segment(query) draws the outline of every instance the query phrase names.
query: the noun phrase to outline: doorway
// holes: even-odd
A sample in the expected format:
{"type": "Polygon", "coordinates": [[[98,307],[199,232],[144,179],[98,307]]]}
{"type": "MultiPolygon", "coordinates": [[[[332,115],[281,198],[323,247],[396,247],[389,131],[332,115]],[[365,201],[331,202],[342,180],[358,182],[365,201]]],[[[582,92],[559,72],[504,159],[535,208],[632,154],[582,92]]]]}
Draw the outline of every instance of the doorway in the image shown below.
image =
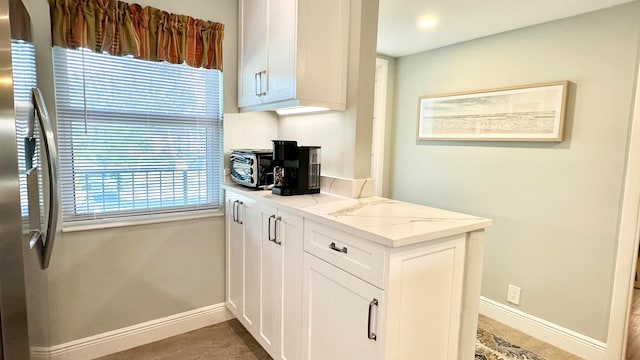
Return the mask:
{"type": "Polygon", "coordinates": [[[629,145],[628,155],[621,214],[618,236],[618,245],[612,295],[607,343],[606,360],[613,360],[624,359],[629,332],[628,328],[638,255],[638,249],[640,241],[640,76],[636,81],[635,101],[629,145]]]}

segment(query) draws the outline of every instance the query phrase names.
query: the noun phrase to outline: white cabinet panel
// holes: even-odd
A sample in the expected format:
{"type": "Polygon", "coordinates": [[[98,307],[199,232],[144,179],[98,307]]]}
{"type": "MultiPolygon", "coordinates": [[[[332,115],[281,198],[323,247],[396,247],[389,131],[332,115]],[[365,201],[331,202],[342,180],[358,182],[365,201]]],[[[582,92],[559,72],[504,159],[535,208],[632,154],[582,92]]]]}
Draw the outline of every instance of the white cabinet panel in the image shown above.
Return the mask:
{"type": "Polygon", "coordinates": [[[384,340],[384,335],[378,333],[381,328],[381,309],[384,305],[383,292],[370,284],[319,259],[312,255],[305,253],[304,258],[304,337],[305,359],[314,360],[324,360],[328,359],[337,360],[373,360],[381,358],[381,344],[384,340]]]}
{"type": "Polygon", "coordinates": [[[260,218],[257,204],[254,202],[249,202],[245,201],[242,207],[242,219],[244,227],[243,256],[243,295],[244,293],[242,316],[243,322],[248,329],[257,329],[259,322],[259,313],[260,265],[260,253],[261,249],[260,245],[259,222],[260,218]]]}
{"type": "Polygon", "coordinates": [[[264,84],[266,88],[266,93],[262,101],[266,103],[286,100],[295,98],[296,94],[296,32],[295,33],[297,17],[296,11],[297,7],[297,0],[269,0],[268,31],[268,67],[264,84]]]}
{"type": "Polygon", "coordinates": [[[259,294],[260,254],[259,215],[255,200],[240,196],[236,194],[227,193],[226,203],[226,217],[225,221],[227,230],[226,235],[226,280],[227,306],[245,327],[251,331],[257,330],[259,322],[259,294]]]}
{"type": "Polygon", "coordinates": [[[244,226],[237,219],[240,203],[238,196],[228,196],[226,202],[226,263],[227,267],[226,276],[226,301],[228,307],[236,317],[240,317],[243,306],[243,296],[244,298],[242,279],[243,269],[242,271],[243,261],[243,248],[244,226]]]}
{"type": "Polygon", "coordinates": [[[257,338],[260,343],[274,359],[286,359],[295,360],[300,359],[302,346],[301,342],[302,320],[302,261],[303,247],[302,243],[303,229],[303,220],[299,217],[273,207],[263,206],[261,210],[261,244],[262,248],[260,263],[260,330],[257,338]]]}
{"type": "Polygon", "coordinates": [[[269,0],[239,0],[239,26],[241,30],[239,38],[239,70],[238,103],[240,107],[255,105],[263,101],[260,95],[261,87],[266,85],[259,83],[267,70],[267,46],[268,42],[267,19],[269,0]]]}
{"type": "Polygon", "coordinates": [[[391,255],[390,268],[390,278],[387,296],[388,313],[386,329],[388,336],[387,359],[406,360],[415,360],[429,358],[447,360],[457,360],[460,334],[462,286],[464,274],[465,240],[467,235],[463,235],[435,242],[429,246],[417,248],[413,247],[398,250],[391,255]]]}
{"type": "Polygon", "coordinates": [[[261,304],[260,306],[261,322],[259,335],[260,337],[260,342],[268,353],[272,355],[279,353],[281,331],[280,330],[282,311],[281,305],[282,301],[282,245],[270,240],[271,239],[277,239],[276,222],[276,209],[263,209],[261,216],[262,236],[261,235],[262,246],[260,276],[261,280],[260,293],[261,304]]]}
{"type": "Polygon", "coordinates": [[[282,298],[282,344],[280,358],[284,360],[297,360],[302,358],[302,310],[303,304],[302,300],[303,272],[303,219],[279,209],[278,213],[279,219],[279,238],[282,243],[282,298]]]}
{"type": "Polygon", "coordinates": [[[350,5],[348,0],[239,0],[239,66],[238,105],[242,111],[274,110],[280,108],[292,106],[318,106],[336,110],[345,110],[346,102],[350,5]]]}

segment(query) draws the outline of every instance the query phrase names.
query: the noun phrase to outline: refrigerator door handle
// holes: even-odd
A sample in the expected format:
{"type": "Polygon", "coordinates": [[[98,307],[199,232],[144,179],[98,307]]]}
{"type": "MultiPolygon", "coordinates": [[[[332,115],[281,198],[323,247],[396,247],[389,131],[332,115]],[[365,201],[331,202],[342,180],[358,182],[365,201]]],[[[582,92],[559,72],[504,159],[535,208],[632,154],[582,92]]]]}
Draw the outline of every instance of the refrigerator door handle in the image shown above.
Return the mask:
{"type": "Polygon", "coordinates": [[[53,250],[59,215],[59,200],[60,196],[58,183],[59,173],[59,159],[53,130],[46,106],[41,93],[39,89],[34,87],[32,90],[32,99],[43,136],[44,148],[48,167],[49,181],[49,208],[45,239],[37,242],[41,255],[41,267],[44,271],[49,265],[51,256],[53,250]]]}

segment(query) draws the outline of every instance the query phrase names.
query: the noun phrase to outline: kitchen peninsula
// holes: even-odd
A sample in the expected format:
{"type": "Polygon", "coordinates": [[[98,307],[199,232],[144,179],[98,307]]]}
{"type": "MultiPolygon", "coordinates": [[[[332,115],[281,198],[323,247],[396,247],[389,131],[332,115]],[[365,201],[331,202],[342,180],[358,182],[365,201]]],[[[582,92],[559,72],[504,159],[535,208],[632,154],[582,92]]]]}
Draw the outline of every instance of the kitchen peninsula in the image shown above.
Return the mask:
{"type": "Polygon", "coordinates": [[[488,219],[377,197],[351,199],[324,193],[289,197],[273,195],[270,191],[246,190],[235,185],[226,185],[227,307],[270,354],[274,359],[473,359],[481,279],[484,230],[492,222],[488,219]]]}

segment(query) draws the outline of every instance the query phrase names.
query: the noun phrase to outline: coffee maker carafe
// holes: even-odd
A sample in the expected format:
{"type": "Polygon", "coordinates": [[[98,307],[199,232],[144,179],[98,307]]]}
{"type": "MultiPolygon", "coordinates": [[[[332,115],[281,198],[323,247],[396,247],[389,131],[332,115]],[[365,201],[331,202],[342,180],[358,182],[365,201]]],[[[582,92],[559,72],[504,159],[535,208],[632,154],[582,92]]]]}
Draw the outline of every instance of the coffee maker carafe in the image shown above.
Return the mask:
{"type": "Polygon", "coordinates": [[[296,141],[273,140],[273,156],[274,186],[271,193],[278,195],[294,195],[320,193],[320,146],[298,146],[296,141]]]}

